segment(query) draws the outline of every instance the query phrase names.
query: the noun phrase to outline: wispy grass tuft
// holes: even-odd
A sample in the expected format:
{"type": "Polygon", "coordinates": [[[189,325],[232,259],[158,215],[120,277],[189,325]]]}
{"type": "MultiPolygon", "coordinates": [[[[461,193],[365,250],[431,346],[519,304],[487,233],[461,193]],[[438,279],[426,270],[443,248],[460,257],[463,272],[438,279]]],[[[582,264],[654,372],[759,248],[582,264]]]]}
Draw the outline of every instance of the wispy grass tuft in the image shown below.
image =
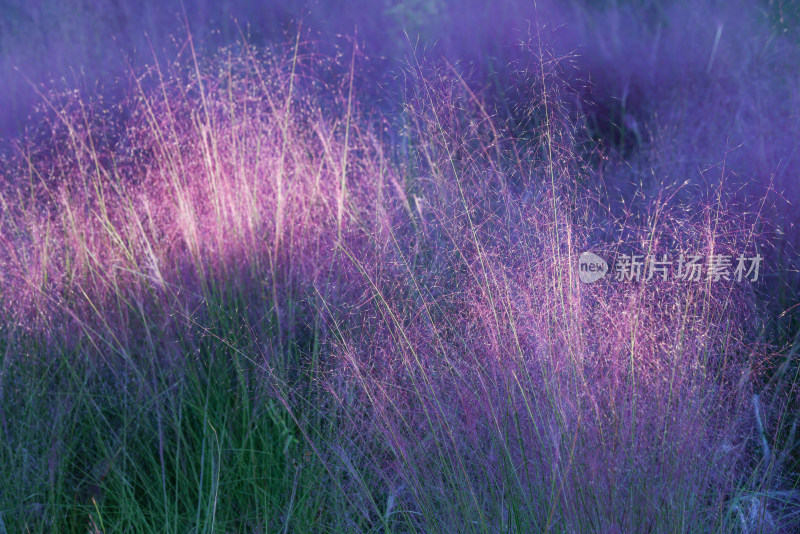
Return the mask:
{"type": "Polygon", "coordinates": [[[136,80],[137,90],[117,108],[67,95],[46,97],[50,120],[5,168],[0,200],[0,425],[0,463],[6,483],[0,491],[0,529],[41,531],[408,532],[750,532],[757,528],[792,529],[800,518],[788,505],[798,497],[789,457],[795,437],[796,350],[771,347],[753,287],[733,282],[659,280],[581,284],[576,259],[588,249],[610,259],[623,254],[755,254],[765,246],[761,214],[737,206],[723,179],[705,187],[631,186],[623,203],[599,185],[608,168],[587,162],[559,62],[546,60],[543,47],[529,49],[535,69],[517,74],[532,85],[529,97],[514,110],[526,128],[523,136],[455,66],[412,59],[402,74],[402,110],[396,123],[368,111],[359,98],[358,48],[338,64],[298,37],[286,50],[264,53],[243,45],[206,61],[194,57],[187,68],[157,65],[136,80]]]}

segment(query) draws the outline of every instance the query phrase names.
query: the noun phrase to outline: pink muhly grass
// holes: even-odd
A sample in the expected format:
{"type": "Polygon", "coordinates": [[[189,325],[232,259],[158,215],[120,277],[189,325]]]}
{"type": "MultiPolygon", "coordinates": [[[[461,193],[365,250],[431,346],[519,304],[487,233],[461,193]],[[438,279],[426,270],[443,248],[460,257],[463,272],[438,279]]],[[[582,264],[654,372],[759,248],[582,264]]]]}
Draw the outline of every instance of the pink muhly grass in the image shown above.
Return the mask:
{"type": "MultiPolygon", "coordinates": [[[[743,449],[751,428],[750,379],[768,353],[757,337],[760,318],[745,288],[731,284],[664,282],[582,285],[574,274],[578,254],[589,247],[594,212],[603,214],[575,184],[575,173],[584,172],[570,151],[570,126],[561,119],[555,90],[548,105],[531,106],[539,125],[533,143],[526,147],[496,133],[501,129],[458,78],[441,71],[414,77],[416,90],[406,109],[412,142],[420,151],[406,171],[413,178],[415,216],[424,246],[408,242],[405,234],[390,235],[381,263],[395,267],[381,270],[354,255],[349,256],[370,286],[370,308],[352,332],[339,331],[345,386],[361,393],[344,409],[364,413],[351,431],[367,451],[378,441],[385,449],[371,453],[376,467],[382,466],[390,487],[403,488],[401,501],[424,530],[499,531],[676,531],[689,524],[720,528],[728,522],[729,503],[750,460],[743,449]]],[[[758,244],[746,223],[720,203],[709,205],[699,220],[663,195],[640,203],[638,216],[621,219],[615,230],[639,253],[660,252],[668,245],[674,252],[729,253],[758,244]]]]}
{"type": "Polygon", "coordinates": [[[406,144],[386,147],[380,123],[359,110],[353,59],[333,83],[314,69],[298,41],[289,53],[263,57],[250,50],[175,73],[151,72],[157,83],[134,94],[123,129],[89,102],[49,100],[52,121],[44,129],[45,140],[24,150],[0,194],[0,292],[4,320],[24,335],[83,348],[88,341],[114,372],[114,356],[181,357],[170,341],[182,338],[189,325],[202,327],[212,304],[229,305],[255,328],[254,341],[279,344],[314,323],[323,348],[322,377],[337,425],[332,436],[305,434],[331,475],[362,514],[386,525],[394,513],[420,531],[675,532],[694,524],[725,531],[730,520],[730,502],[745,480],[752,459],[745,447],[752,429],[751,380],[769,353],[758,335],[760,318],[745,285],[674,282],[581,285],[574,266],[580,253],[591,248],[610,256],[630,248],[639,252],[734,253],[756,245],[754,226],[712,194],[705,204],[681,204],[665,190],[636,192],[636,205],[603,207],[584,184],[601,178],[580,160],[555,62],[539,64],[532,76],[535,96],[526,105],[529,138],[516,140],[454,67],[409,66],[398,135],[406,144]]]}
{"type": "MultiPolygon", "coordinates": [[[[172,75],[153,70],[157,83],[147,90],[144,84],[119,113],[127,115],[121,125],[104,106],[70,99],[46,101],[52,112],[36,143],[22,150],[17,167],[7,169],[0,234],[3,244],[3,301],[8,303],[5,320],[26,332],[46,332],[68,341],[85,328],[115,336],[140,322],[155,323],[177,313],[188,319],[199,304],[219,291],[250,292],[277,304],[316,279],[323,280],[335,259],[332,243],[365,213],[372,212],[378,176],[366,176],[367,169],[379,167],[379,149],[368,132],[345,128],[357,112],[345,92],[337,98],[338,88],[327,86],[307,68],[311,60],[294,50],[287,59],[241,54],[172,75]],[[348,179],[355,182],[345,190],[341,185],[347,135],[350,150],[363,156],[347,165],[348,179]]],[[[274,310],[280,321],[288,310],[274,310]]]]}

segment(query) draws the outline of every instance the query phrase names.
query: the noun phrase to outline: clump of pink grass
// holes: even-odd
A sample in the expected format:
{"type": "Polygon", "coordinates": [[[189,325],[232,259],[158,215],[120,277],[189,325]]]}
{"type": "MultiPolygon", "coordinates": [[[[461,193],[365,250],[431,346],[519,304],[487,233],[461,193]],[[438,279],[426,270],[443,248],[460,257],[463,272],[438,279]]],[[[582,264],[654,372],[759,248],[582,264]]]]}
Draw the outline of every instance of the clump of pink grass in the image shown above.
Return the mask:
{"type": "Polygon", "coordinates": [[[298,41],[288,54],[263,57],[249,51],[172,74],[154,70],[155,88],[140,87],[122,129],[106,121],[103,110],[73,99],[52,107],[47,141],[23,151],[17,167],[7,169],[0,219],[2,320],[23,335],[93,351],[114,372],[117,363],[139,353],[168,361],[181,359],[173,339],[184,339],[187,323],[202,326],[211,303],[233,304],[248,324],[265,325],[253,338],[277,345],[317,325],[325,356],[323,378],[338,420],[333,438],[305,434],[330,473],[356,509],[379,526],[424,531],[499,531],[624,532],[725,531],[737,524],[733,504],[741,492],[764,481],[752,479],[754,422],[751,379],[768,355],[746,286],[669,282],[581,285],[575,268],[578,254],[591,246],[595,224],[604,224],[637,251],[711,252],[755,245],[750,229],[732,218],[731,228],[716,223],[731,215],[721,203],[680,207],[666,195],[643,202],[636,219],[606,214],[577,183],[589,173],[576,156],[576,141],[551,63],[539,62],[528,113],[532,130],[527,142],[512,138],[455,69],[411,66],[400,131],[405,149],[381,144],[380,124],[358,112],[354,56],[335,83],[315,72],[298,41]],[[714,217],[693,218],[690,211],[702,208],[714,217]]]}
{"type": "MultiPolygon", "coordinates": [[[[175,317],[192,318],[199,305],[216,296],[246,292],[275,303],[274,320],[290,329],[292,310],[282,309],[279,303],[302,297],[316,279],[324,286],[335,262],[335,242],[351,233],[363,210],[373,210],[381,169],[380,148],[369,131],[359,130],[348,78],[341,80],[309,66],[316,59],[302,53],[300,41],[285,54],[264,55],[249,51],[166,73],[155,67],[138,81],[138,90],[119,109],[70,97],[47,97],[48,120],[40,126],[34,143],[22,147],[16,166],[7,166],[0,223],[2,279],[3,320],[25,333],[42,334],[68,343],[89,332],[122,350],[136,328],[157,324],[167,328],[175,317]]],[[[347,294],[344,283],[337,291],[347,294]]],[[[394,195],[388,187],[383,196],[394,195]]]]}
{"type": "Polygon", "coordinates": [[[347,386],[360,393],[344,410],[359,413],[352,430],[372,463],[383,470],[394,513],[425,531],[649,532],[714,531],[752,527],[752,522],[740,525],[730,512],[758,455],[748,448],[754,433],[753,382],[770,353],[760,336],[763,319],[746,284],[672,281],[584,285],[577,279],[576,257],[593,246],[608,257],[625,246],[639,254],[674,253],[727,254],[759,246],[752,226],[717,195],[704,204],[680,204],[665,190],[603,228],[627,242],[602,246],[592,240],[594,226],[609,214],[575,180],[587,171],[576,157],[574,134],[558,94],[558,79],[545,63],[535,78],[536,96],[530,104],[533,141],[523,144],[509,137],[471,89],[450,68],[430,71],[413,68],[414,90],[405,109],[409,143],[419,151],[403,171],[413,180],[417,243],[398,231],[386,243],[392,269],[378,269],[350,254],[370,287],[371,310],[352,332],[342,331],[338,354],[347,386]]]}

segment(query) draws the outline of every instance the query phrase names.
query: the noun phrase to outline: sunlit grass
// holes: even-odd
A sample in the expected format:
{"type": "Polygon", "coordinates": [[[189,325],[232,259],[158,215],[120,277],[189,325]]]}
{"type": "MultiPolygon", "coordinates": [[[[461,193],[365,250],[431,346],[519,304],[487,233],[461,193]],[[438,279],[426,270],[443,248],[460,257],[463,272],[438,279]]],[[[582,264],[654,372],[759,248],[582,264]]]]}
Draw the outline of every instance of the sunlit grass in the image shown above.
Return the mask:
{"type": "MultiPolygon", "coordinates": [[[[632,189],[631,202],[622,206],[590,190],[595,171],[580,156],[581,131],[573,124],[553,61],[521,75],[533,83],[529,101],[518,103],[530,131],[516,139],[454,66],[412,61],[406,69],[400,125],[370,114],[358,97],[355,52],[327,72],[299,39],[283,53],[264,54],[248,49],[145,73],[130,99],[113,108],[72,97],[45,96],[50,118],[7,170],[0,196],[1,285],[0,464],[0,531],[111,532],[725,532],[792,527],[798,520],[785,436],[797,421],[777,402],[753,403],[765,366],[796,357],[796,346],[781,354],[763,338],[765,319],[748,284],[668,281],[582,285],[577,278],[575,261],[581,252],[749,253],[762,247],[759,213],[730,204],[723,183],[680,196],[670,189],[632,189]]],[[[796,387],[797,379],[784,372],[773,391],[796,387]]]]}

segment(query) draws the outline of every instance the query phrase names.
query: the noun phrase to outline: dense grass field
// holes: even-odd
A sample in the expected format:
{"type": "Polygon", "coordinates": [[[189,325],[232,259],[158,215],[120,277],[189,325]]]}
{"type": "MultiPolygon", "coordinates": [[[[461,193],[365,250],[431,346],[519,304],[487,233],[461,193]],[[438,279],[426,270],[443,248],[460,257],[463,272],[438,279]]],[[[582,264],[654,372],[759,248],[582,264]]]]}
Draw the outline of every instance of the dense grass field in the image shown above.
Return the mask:
{"type": "Polygon", "coordinates": [[[480,0],[314,3],[300,9],[289,3],[187,3],[169,7],[118,5],[42,2],[35,6],[0,0],[0,46],[2,154],[0,161],[0,533],[225,532],[791,533],[800,531],[800,330],[798,141],[800,137],[800,10],[792,2],[511,1],[495,8],[480,0]],[[607,260],[605,278],[586,283],[585,251],[607,260]],[[135,47],[137,53],[120,62],[102,47],[135,47]],[[44,81],[74,67],[79,62],[78,80],[44,81]],[[689,275],[690,257],[700,258],[697,278],[689,275]],[[238,18],[212,23],[222,10],[238,18]]]}

